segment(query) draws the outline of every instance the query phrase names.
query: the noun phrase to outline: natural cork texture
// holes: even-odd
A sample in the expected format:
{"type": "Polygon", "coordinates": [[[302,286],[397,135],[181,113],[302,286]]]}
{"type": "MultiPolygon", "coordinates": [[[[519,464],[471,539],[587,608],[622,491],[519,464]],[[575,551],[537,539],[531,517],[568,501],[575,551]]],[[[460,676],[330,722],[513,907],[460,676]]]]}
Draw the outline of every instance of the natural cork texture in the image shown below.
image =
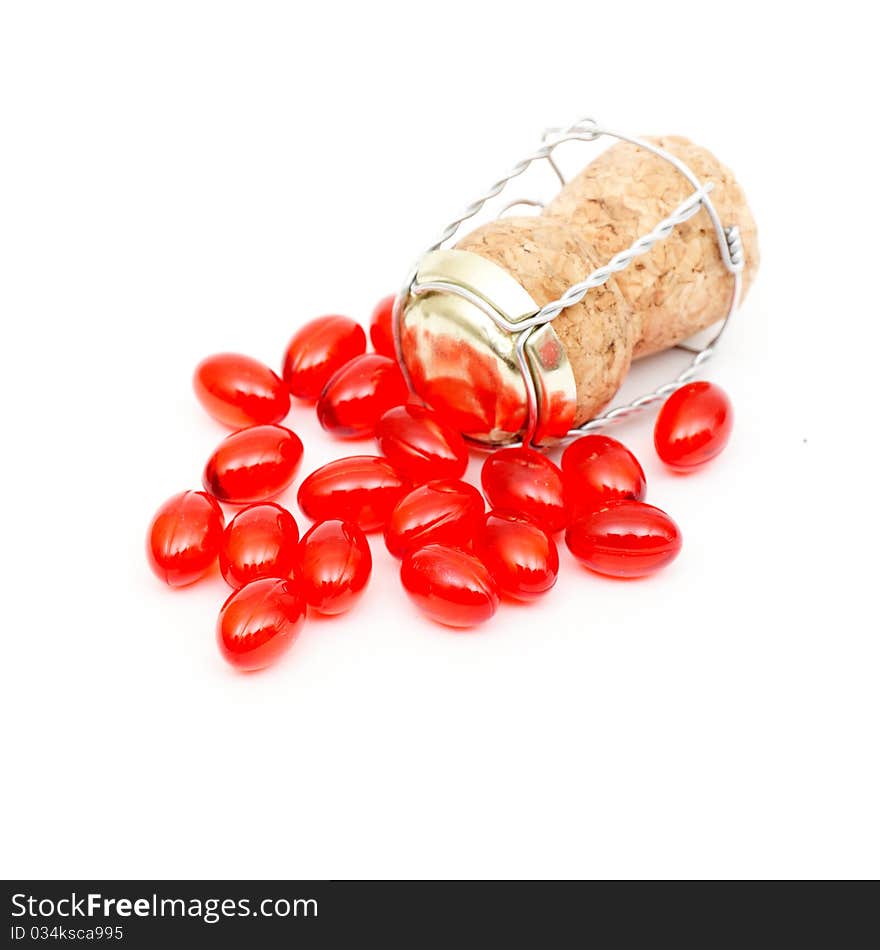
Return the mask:
{"type": "MultiPolygon", "coordinates": [[[[540,307],[554,300],[601,263],[596,251],[585,242],[576,230],[560,220],[542,216],[501,218],[474,231],[456,245],[458,249],[474,252],[504,268],[515,277],[540,307]]],[[[553,327],[566,350],[578,387],[578,416],[592,407],[605,405],[613,396],[628,371],[634,346],[638,338],[639,326],[615,281],[610,281],[589,294],[581,304],[566,309],[554,320],[553,327]]]]}
{"type": "MultiPolygon", "coordinates": [[[[703,209],[602,286],[588,292],[582,303],[564,310],[552,324],[566,350],[578,386],[577,425],[604,409],[624,380],[631,360],[672,346],[723,318],[729,305],[733,278],[723,265],[711,219],[703,209]]],[[[610,147],[567,184],[539,216],[500,218],[465,236],[455,247],[474,252],[508,270],[542,307],[652,229],[692,192],[691,184],[669,162],[627,142],[610,147]]],[[[713,182],[711,199],[724,226],[735,224],[740,228],[744,251],[743,293],[748,290],[759,264],[756,227],[742,191],[731,174],[711,153],[679,136],[647,139],[682,160],[702,182],[713,182]]]]}

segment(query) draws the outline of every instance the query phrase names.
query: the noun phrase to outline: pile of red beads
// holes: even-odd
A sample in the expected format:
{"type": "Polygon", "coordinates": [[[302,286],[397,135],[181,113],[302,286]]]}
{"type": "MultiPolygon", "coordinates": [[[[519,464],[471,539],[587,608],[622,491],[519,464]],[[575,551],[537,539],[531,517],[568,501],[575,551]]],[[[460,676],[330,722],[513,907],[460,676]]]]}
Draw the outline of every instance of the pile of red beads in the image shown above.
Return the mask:
{"type": "MultiPolygon", "coordinates": [[[[362,596],[373,567],[367,533],[382,531],[388,552],[401,560],[400,581],[413,602],[429,617],[450,627],[470,627],[491,618],[502,600],[533,601],[555,585],[560,561],[554,537],[561,532],[572,555],[595,573],[626,578],[645,576],[671,562],[681,550],[681,532],[664,511],[645,503],[646,479],[638,460],[623,444],[605,435],[587,434],[566,447],[559,466],[533,448],[502,448],[487,456],[481,470],[482,492],[463,480],[470,458],[464,438],[431,409],[414,401],[396,361],[391,328],[392,297],[384,298],[373,311],[369,335],[375,351],[367,354],[367,335],[359,324],[344,316],[323,316],[304,325],[289,342],[280,376],[255,359],[234,353],[209,357],[196,368],[193,387],[200,402],[215,419],[234,429],[208,459],[203,476],[204,491],[185,491],[165,501],[150,525],[147,550],[152,571],[172,588],[192,584],[217,565],[233,591],[220,610],[216,633],[221,653],[234,667],[248,671],[265,667],[287,650],[301,629],[309,610],[331,616],[348,610],[362,596]],[[313,523],[302,537],[293,514],[273,500],[292,484],[303,458],[303,442],[282,423],[290,411],[291,397],[314,403],[322,428],[341,439],[375,438],[381,455],[351,455],[322,466],[302,480],[297,493],[299,508],[313,523]],[[239,508],[227,524],[221,503],[239,508]]],[[[660,409],[653,436],[658,456],[675,471],[690,471],[717,455],[729,440],[733,411],[724,392],[709,382],[694,382],[679,388],[660,409]]]]}

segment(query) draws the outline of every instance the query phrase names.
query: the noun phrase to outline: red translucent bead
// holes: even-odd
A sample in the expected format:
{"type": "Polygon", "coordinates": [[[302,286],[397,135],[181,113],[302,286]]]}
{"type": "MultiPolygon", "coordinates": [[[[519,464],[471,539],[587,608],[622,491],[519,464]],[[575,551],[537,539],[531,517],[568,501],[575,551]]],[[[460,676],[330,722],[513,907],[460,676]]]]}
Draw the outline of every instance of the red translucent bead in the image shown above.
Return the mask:
{"type": "Polygon", "coordinates": [[[459,478],[465,473],[468,462],[468,450],[463,438],[458,432],[441,420],[437,413],[426,407],[415,405],[393,407],[381,417],[375,430],[380,450],[398,469],[416,484],[439,478],[459,478]]]}
{"type": "Polygon", "coordinates": [[[496,451],[485,460],[481,474],[482,486],[489,501],[493,508],[510,511],[527,516],[552,534],[564,528],[568,520],[562,471],[541,452],[526,448],[510,448],[496,451]]]}
{"type": "Polygon", "coordinates": [[[573,522],[566,531],[565,541],[572,554],[593,571],[616,577],[640,577],[651,573],[671,562],[679,553],[682,543],[680,531],[675,522],[662,510],[640,501],[625,500],[611,503],[573,522]]]}
{"type": "Polygon", "coordinates": [[[391,407],[406,403],[409,397],[409,390],[397,363],[390,358],[376,354],[365,354],[354,359],[337,371],[329,380],[322,393],[317,406],[318,419],[324,429],[338,436],[355,438],[373,435],[380,417],[391,407]]]}
{"type": "Polygon", "coordinates": [[[484,525],[475,542],[475,552],[488,570],[502,594],[520,601],[531,601],[550,590],[556,583],[559,567],[558,551],[555,541],[538,525],[521,516],[504,512],[491,511],[486,515],[484,525]]]}
{"type": "Polygon", "coordinates": [[[222,606],[217,623],[217,639],[222,654],[229,663],[241,670],[257,670],[270,665],[289,648],[301,629],[306,611],[306,602],[298,583],[289,579],[263,578],[252,582],[234,592],[222,606]]]}
{"type": "Polygon", "coordinates": [[[299,547],[298,574],[307,603],[321,614],[335,615],[349,610],[360,597],[370,577],[372,566],[371,552],[365,535],[356,525],[338,520],[329,520],[316,523],[304,536],[299,547]]]}
{"type": "Polygon", "coordinates": [[[563,453],[561,463],[566,492],[566,498],[572,518],[594,510],[610,501],[626,499],[641,500],[646,496],[646,482],[644,472],[636,457],[620,442],[604,435],[590,434],[578,439],[569,445],[563,453]]]}
{"type": "Polygon", "coordinates": [[[287,428],[276,425],[264,425],[243,429],[230,435],[221,442],[206,464],[203,476],[204,488],[217,498],[228,503],[247,504],[266,500],[278,494],[291,484],[302,458],[303,446],[298,436],[287,428]]]}
{"type": "Polygon", "coordinates": [[[223,353],[206,358],[197,366],[192,383],[197,397],[207,412],[220,422],[235,429],[258,424],[273,424],[285,419],[290,407],[290,396],[284,382],[268,367],[256,360],[241,354],[223,353]]]}
{"type": "Polygon", "coordinates": [[[454,627],[469,627],[487,620],[492,617],[498,607],[499,599],[495,583],[483,563],[475,556],[459,549],[437,544],[431,544],[413,551],[405,557],[401,566],[401,582],[413,602],[428,616],[439,623],[454,627]]]}
{"type": "Polygon", "coordinates": [[[298,502],[305,515],[316,521],[336,519],[354,523],[364,531],[377,530],[384,525],[399,500],[409,491],[410,485],[386,459],[375,456],[352,456],[333,461],[312,472],[301,484],[298,493],[298,502]]]}
{"type": "Polygon", "coordinates": [[[330,377],[340,368],[355,357],[364,353],[366,349],[366,336],[362,327],[351,318],[337,315],[329,315],[317,318],[305,324],[292,338],[286,351],[283,366],[283,377],[291,393],[296,397],[313,401],[317,400],[330,377]]]}
{"type": "Polygon", "coordinates": [[[390,295],[380,300],[372,312],[369,329],[371,342],[376,353],[383,355],[396,360],[396,352],[394,342],[392,323],[392,315],[395,296],[390,295]]]}
{"type": "Polygon", "coordinates": [[[655,422],[654,441],[658,456],[671,468],[681,471],[688,471],[701,465],[718,455],[725,447],[732,431],[733,411],[730,399],[720,387],[707,381],[697,381],[685,385],[674,392],[663,405],[655,422]]]}
{"type": "Polygon", "coordinates": [[[207,572],[217,558],[223,533],[224,516],[216,500],[203,492],[185,491],[170,498],[159,508],[150,525],[147,541],[147,556],[151,568],[158,578],[173,587],[185,586],[197,580],[207,572]]]}
{"type": "Polygon", "coordinates": [[[455,547],[467,547],[482,527],[485,507],[481,493],[471,485],[456,479],[443,479],[429,482],[416,488],[401,499],[391,514],[385,529],[385,543],[390,553],[399,558],[415,548],[431,543],[439,543],[455,547]]]}
{"type": "Polygon", "coordinates": [[[219,563],[221,574],[232,587],[238,588],[254,580],[266,577],[285,578],[290,576],[296,564],[299,530],[293,515],[280,505],[268,502],[248,507],[237,513],[225,529],[219,555],[219,563]]]}

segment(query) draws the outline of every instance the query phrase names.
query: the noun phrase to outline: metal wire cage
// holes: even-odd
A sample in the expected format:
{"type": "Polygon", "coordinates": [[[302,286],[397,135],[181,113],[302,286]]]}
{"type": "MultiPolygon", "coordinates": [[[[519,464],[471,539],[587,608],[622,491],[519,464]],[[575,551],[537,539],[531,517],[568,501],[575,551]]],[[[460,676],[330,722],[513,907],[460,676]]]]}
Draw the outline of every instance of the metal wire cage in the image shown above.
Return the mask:
{"type": "MultiPolygon", "coordinates": [[[[527,362],[525,348],[530,336],[539,328],[552,321],[566,308],[580,303],[590,290],[602,285],[670,235],[676,227],[705,208],[713,225],[722,261],[732,280],[729,306],[712,339],[697,351],[682,343],[676,347],[692,354],[691,362],[672,380],[624,404],[614,406],[567,432],[562,441],[570,440],[637,412],[666,397],[694,377],[699,369],[713,354],[731,317],[740,302],[744,258],[739,226],[735,223],[723,224],[711,200],[712,182],[701,182],[689,167],[674,155],[651,143],[598,125],[593,118],[584,118],[565,128],[552,128],[545,131],[540,147],[517,163],[444,228],[435,242],[423,250],[423,255],[437,250],[456,235],[462,225],[480,212],[486,203],[499,195],[536,162],[546,161],[564,187],[566,180],[553,156],[559,145],[573,141],[592,143],[605,136],[633,144],[669,162],[692,186],[693,192],[650,231],[565,291],[560,297],[513,324],[478,296],[450,283],[418,283],[418,264],[414,265],[394,303],[392,323],[398,359],[408,384],[413,388],[401,348],[401,322],[403,301],[437,290],[458,294],[480,309],[496,326],[514,337],[516,356],[526,393],[527,419],[520,441],[506,444],[531,446],[538,424],[539,403],[535,382],[527,362]]],[[[543,202],[519,199],[504,205],[498,216],[520,204],[543,208],[543,202]]],[[[472,444],[485,449],[490,447],[471,439],[472,444]]]]}

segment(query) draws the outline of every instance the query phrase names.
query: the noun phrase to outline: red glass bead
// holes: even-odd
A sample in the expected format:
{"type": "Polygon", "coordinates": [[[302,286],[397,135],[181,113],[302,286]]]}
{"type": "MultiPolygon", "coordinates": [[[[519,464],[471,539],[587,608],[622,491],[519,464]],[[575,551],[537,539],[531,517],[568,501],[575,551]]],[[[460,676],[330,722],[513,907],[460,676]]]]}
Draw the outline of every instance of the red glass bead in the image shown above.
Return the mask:
{"type": "Polygon", "coordinates": [[[646,484],[644,472],[636,457],[619,441],[603,435],[589,434],[571,443],[563,452],[561,463],[566,492],[566,499],[572,519],[595,509],[610,501],[626,499],[641,500],[645,498],[646,484]]]}
{"type": "Polygon", "coordinates": [[[217,558],[224,527],[224,516],[216,500],[203,492],[185,491],[170,498],[159,508],[150,525],[147,541],[147,556],[151,568],[158,578],[173,587],[185,586],[199,579],[208,571],[217,558]]]}
{"type": "Polygon", "coordinates": [[[733,422],[733,411],[730,399],[721,387],[706,381],[697,381],[685,385],[674,392],[667,400],[659,412],[655,425],[654,442],[659,457],[674,470],[689,471],[717,456],[725,447],[731,434],[733,422]]]}
{"type": "Polygon", "coordinates": [[[437,413],[426,407],[415,405],[393,407],[381,417],[375,430],[380,450],[398,469],[416,484],[439,478],[460,478],[466,470],[468,462],[468,452],[466,444],[460,434],[441,420],[437,413]]]}
{"type": "Polygon", "coordinates": [[[363,531],[375,531],[384,525],[398,501],[409,491],[410,485],[386,459],[375,456],[352,456],[333,461],[312,472],[302,483],[298,492],[298,502],[305,515],[316,521],[336,519],[354,523],[363,531]]]}
{"type": "Polygon", "coordinates": [[[567,530],[565,540],[571,553],[593,571],[615,577],[640,577],[651,573],[671,562],[679,553],[682,543],[680,531],[675,522],[662,510],[640,501],[625,500],[611,503],[573,522],[567,530]]]}
{"type": "Polygon", "coordinates": [[[499,599],[495,583],[483,563],[473,554],[439,544],[431,544],[411,552],[403,561],[400,575],[403,586],[414,603],[428,616],[439,623],[454,627],[469,627],[487,620],[493,616],[498,606],[499,599]]]}
{"type": "Polygon", "coordinates": [[[406,403],[409,397],[409,390],[397,363],[388,357],[375,354],[365,354],[354,359],[337,371],[325,386],[317,405],[318,418],[324,429],[338,436],[355,438],[373,435],[380,417],[390,408],[406,403]]]}
{"type": "Polygon", "coordinates": [[[370,577],[372,566],[370,547],[364,533],[354,524],[336,520],[317,522],[304,536],[299,546],[298,576],[301,582],[307,603],[320,614],[334,615],[348,611],[360,597],[370,577]]]}
{"type": "Polygon", "coordinates": [[[258,424],[274,424],[284,419],[290,409],[290,395],[283,381],[268,367],[256,360],[242,354],[224,353],[205,358],[197,367],[194,374],[193,385],[197,397],[207,412],[220,422],[235,429],[258,424]]]}
{"type": "Polygon", "coordinates": [[[488,570],[502,594],[520,601],[531,601],[550,590],[556,583],[559,567],[558,551],[555,541],[538,525],[521,516],[505,512],[491,511],[486,515],[484,525],[475,542],[475,552],[488,570]]]}
{"type": "Polygon", "coordinates": [[[481,476],[483,489],[492,507],[525,515],[552,534],[564,528],[568,520],[562,471],[541,452],[526,448],[507,448],[495,452],[484,461],[481,476]]]}
{"type": "Polygon", "coordinates": [[[396,360],[396,354],[394,342],[392,323],[392,315],[395,296],[390,295],[380,300],[372,312],[369,329],[371,342],[376,353],[383,355],[396,360]]]}
{"type": "Polygon", "coordinates": [[[429,482],[416,488],[402,498],[394,509],[385,528],[385,542],[390,554],[400,558],[412,550],[430,543],[438,543],[456,547],[467,547],[482,527],[485,507],[481,493],[471,485],[456,479],[443,479],[429,482]]]}
{"type": "Polygon", "coordinates": [[[303,446],[298,436],[287,428],[275,424],[246,428],[232,434],[223,440],[209,459],[204,470],[203,481],[205,489],[221,501],[237,504],[247,504],[266,500],[280,493],[292,482],[302,458],[303,446]]]}
{"type": "Polygon", "coordinates": [[[238,588],[254,580],[266,577],[285,578],[290,576],[296,563],[299,530],[293,515],[280,505],[268,502],[251,506],[238,512],[225,529],[219,555],[220,573],[233,588],[238,588]]]}
{"type": "Polygon", "coordinates": [[[291,394],[299,398],[314,401],[318,399],[325,385],[334,373],[352,359],[366,351],[366,335],[362,327],[348,316],[330,315],[317,318],[305,324],[292,338],[286,351],[283,366],[283,376],[291,394]]]}
{"type": "Polygon", "coordinates": [[[252,582],[234,592],[222,606],[217,623],[217,639],[222,654],[229,663],[241,670],[255,670],[263,668],[276,661],[290,646],[302,627],[306,610],[306,602],[298,583],[289,579],[264,578],[252,582]]]}

